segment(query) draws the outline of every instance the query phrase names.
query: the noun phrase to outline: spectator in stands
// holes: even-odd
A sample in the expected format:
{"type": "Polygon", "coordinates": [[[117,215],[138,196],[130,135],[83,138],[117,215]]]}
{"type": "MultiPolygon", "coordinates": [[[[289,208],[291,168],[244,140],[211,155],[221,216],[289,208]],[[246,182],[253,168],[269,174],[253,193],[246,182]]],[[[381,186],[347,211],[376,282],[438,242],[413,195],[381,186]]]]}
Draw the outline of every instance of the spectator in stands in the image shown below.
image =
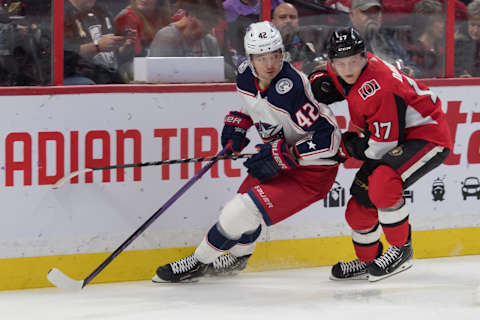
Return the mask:
{"type": "Polygon", "coordinates": [[[65,2],[64,29],[64,43],[65,63],[64,71],[65,75],[64,84],[92,84],[125,83],[118,69],[120,63],[133,59],[136,37],[136,30],[131,31],[127,36],[117,34],[112,15],[95,0],[70,0],[65,2]]]}
{"type": "Polygon", "coordinates": [[[382,5],[379,0],[352,0],[351,11],[349,15],[352,24],[358,31],[364,39],[366,43],[366,49],[387,62],[391,63],[407,74],[413,76],[418,72],[418,70],[399,41],[395,39],[392,31],[382,27],[383,21],[382,5]]]}
{"type": "Polygon", "coordinates": [[[324,6],[328,8],[331,8],[342,12],[349,13],[350,11],[351,4],[351,0],[325,0],[324,2],[324,6]]]}
{"type": "MultiPolygon", "coordinates": [[[[217,40],[211,33],[213,29],[224,17],[224,10],[220,0],[183,0],[178,5],[184,12],[179,20],[159,30],[151,44],[149,56],[156,57],[190,57],[221,56],[220,48],[217,40]]],[[[227,63],[225,65],[225,76],[228,80],[235,78],[235,69],[227,63]]]]}
{"type": "MultiPolygon", "coordinates": [[[[409,16],[409,14],[413,11],[415,4],[422,0],[383,0],[381,1],[383,12],[388,23],[395,23],[409,16]]],[[[336,9],[340,11],[349,12],[349,8],[351,7],[352,0],[325,0],[324,5],[331,8],[336,9]]],[[[455,0],[455,16],[456,20],[466,20],[467,16],[466,4],[467,4],[472,0],[466,0],[462,1],[458,0],[455,0]]],[[[443,5],[445,0],[435,0],[443,5]]]]}
{"type": "Polygon", "coordinates": [[[445,40],[445,18],[442,4],[436,0],[423,0],[416,3],[413,11],[415,39],[407,46],[407,51],[419,70],[418,78],[426,78],[439,77],[443,76],[443,71],[445,40]]]}
{"type": "Polygon", "coordinates": [[[283,3],[276,7],[277,8],[273,11],[272,22],[281,34],[285,48],[285,60],[291,63],[297,69],[307,74],[307,75],[311,73],[316,63],[314,60],[316,57],[315,49],[313,44],[309,42],[304,42],[300,36],[299,31],[300,29],[297,9],[291,4],[287,3],[283,3]]]}
{"type": "Polygon", "coordinates": [[[218,0],[183,0],[181,5],[185,13],[181,19],[159,30],[151,44],[149,56],[178,57],[191,56],[220,56],[220,50],[217,40],[210,33],[217,23],[224,18],[224,10],[221,4],[218,0]]]}
{"type": "Polygon", "coordinates": [[[171,10],[169,0],[131,0],[129,5],[121,11],[115,18],[115,22],[117,29],[120,33],[127,33],[131,30],[136,30],[137,36],[135,44],[135,56],[146,56],[147,54],[146,49],[149,48],[150,44],[159,30],[169,24],[171,10]]]}
{"type": "MultiPolygon", "coordinates": [[[[225,9],[225,17],[228,23],[237,20],[241,16],[246,16],[255,15],[256,21],[260,20],[259,16],[261,13],[261,9],[262,1],[258,0],[226,0],[223,2],[223,6],[225,9]]],[[[283,0],[271,0],[271,9],[273,10],[280,4],[284,2],[283,0]]]]}
{"type": "MultiPolygon", "coordinates": [[[[235,56],[234,61],[238,66],[245,58],[244,46],[243,41],[246,28],[252,23],[260,21],[262,0],[226,0],[222,3],[225,10],[225,17],[227,24],[227,28],[225,32],[225,39],[227,39],[229,45],[234,51],[235,56]]],[[[271,0],[271,9],[273,10],[280,4],[284,2],[284,0],[271,0]]]]}
{"type": "Polygon", "coordinates": [[[19,47],[18,39],[22,32],[18,25],[15,24],[10,18],[10,14],[11,4],[2,0],[0,3],[0,85],[24,85],[29,82],[30,79],[25,79],[22,76],[22,71],[15,53],[15,50],[19,47]]]}
{"type": "MultiPolygon", "coordinates": [[[[51,83],[51,46],[50,35],[51,25],[50,12],[40,12],[40,10],[35,10],[34,6],[27,6],[24,1],[12,1],[0,0],[0,85],[18,86],[29,85],[47,85],[51,83]],[[41,15],[41,23],[36,19],[41,15]]],[[[48,8],[50,4],[44,4],[44,7],[48,8]]]]}
{"type": "Polygon", "coordinates": [[[480,0],[473,0],[467,7],[468,19],[467,32],[466,34],[458,32],[455,37],[455,75],[462,77],[476,77],[480,76],[480,0]]]}

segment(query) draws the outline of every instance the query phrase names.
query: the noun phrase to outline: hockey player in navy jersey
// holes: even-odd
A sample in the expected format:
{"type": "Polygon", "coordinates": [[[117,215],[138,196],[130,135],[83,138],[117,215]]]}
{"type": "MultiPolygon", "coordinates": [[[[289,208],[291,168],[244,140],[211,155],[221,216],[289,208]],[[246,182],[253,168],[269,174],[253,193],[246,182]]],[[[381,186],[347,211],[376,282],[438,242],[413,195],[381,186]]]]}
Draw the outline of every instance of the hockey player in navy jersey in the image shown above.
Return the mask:
{"type": "Polygon", "coordinates": [[[308,79],[283,59],[284,48],[280,32],[270,22],[261,22],[250,25],[246,32],[244,42],[247,60],[239,66],[237,81],[238,92],[244,99],[244,107],[238,111],[231,111],[225,118],[221,141],[223,146],[231,146],[231,152],[240,152],[249,142],[246,133],[251,126],[255,126],[264,143],[257,146],[258,152],[244,163],[248,170],[248,175],[239,188],[237,193],[224,207],[216,224],[212,226],[193,254],[186,258],[158,267],[153,282],[179,282],[207,275],[228,275],[237,273],[244,269],[255,247],[255,243],[261,232],[262,220],[269,226],[276,224],[326,196],[335,180],[338,168],[337,153],[341,136],[335,117],[327,105],[318,103],[313,97],[308,79]]]}
{"type": "Polygon", "coordinates": [[[332,96],[340,100],[347,99],[351,123],[363,133],[363,136],[354,131],[342,134],[345,154],[364,162],[355,177],[350,192],[352,196],[347,204],[346,219],[352,230],[353,245],[358,259],[347,262],[339,262],[333,266],[331,276],[332,280],[365,279],[377,281],[405,270],[412,266],[413,249],[411,243],[411,229],[409,221],[409,210],[403,197],[403,191],[442,163],[447,157],[452,147],[452,143],[446,117],[441,108],[441,100],[424,84],[407,76],[392,66],[366,50],[364,41],[354,28],[346,28],[335,32],[330,36],[328,49],[329,61],[326,71],[320,71],[310,76],[315,95],[320,102],[331,103],[332,96]],[[383,253],[380,235],[382,230],[390,247],[383,253]]]}

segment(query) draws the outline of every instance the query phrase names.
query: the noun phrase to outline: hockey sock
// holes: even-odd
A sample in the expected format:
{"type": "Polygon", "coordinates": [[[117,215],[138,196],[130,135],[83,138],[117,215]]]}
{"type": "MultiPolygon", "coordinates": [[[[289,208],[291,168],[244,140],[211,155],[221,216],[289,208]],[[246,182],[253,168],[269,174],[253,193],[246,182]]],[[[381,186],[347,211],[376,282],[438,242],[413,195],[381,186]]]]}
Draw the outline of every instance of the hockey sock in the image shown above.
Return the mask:
{"type": "Polygon", "coordinates": [[[359,260],[367,263],[372,261],[379,256],[378,255],[378,254],[380,246],[380,242],[379,241],[375,243],[365,246],[354,243],[354,246],[355,252],[359,260]]]}
{"type": "Polygon", "coordinates": [[[380,224],[381,224],[387,241],[394,246],[402,246],[408,241],[409,233],[409,213],[408,206],[403,202],[401,206],[397,208],[393,209],[379,209],[378,212],[380,224]]]}
{"type": "Polygon", "coordinates": [[[239,257],[252,254],[256,246],[256,241],[260,235],[262,228],[260,224],[259,226],[255,231],[251,232],[244,233],[235,246],[230,249],[230,252],[234,255],[238,257],[239,257]]]}
{"type": "Polygon", "coordinates": [[[195,251],[195,255],[200,262],[205,263],[210,263],[214,261],[217,257],[221,255],[226,251],[230,249],[238,243],[238,239],[230,239],[224,235],[220,228],[218,224],[214,224],[208,232],[206,236],[202,241],[195,251]]]}
{"type": "Polygon", "coordinates": [[[352,238],[356,254],[359,259],[364,262],[370,262],[378,256],[379,243],[380,235],[380,228],[378,222],[374,227],[367,231],[363,231],[352,230],[352,238]]]}

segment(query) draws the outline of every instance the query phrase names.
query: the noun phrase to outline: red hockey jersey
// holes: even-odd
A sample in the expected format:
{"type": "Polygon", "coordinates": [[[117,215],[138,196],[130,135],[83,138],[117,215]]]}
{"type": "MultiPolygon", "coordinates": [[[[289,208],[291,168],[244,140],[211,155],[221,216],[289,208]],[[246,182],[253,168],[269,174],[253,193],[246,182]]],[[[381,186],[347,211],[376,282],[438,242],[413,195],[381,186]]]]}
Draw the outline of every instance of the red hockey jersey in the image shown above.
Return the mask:
{"type": "Polygon", "coordinates": [[[345,97],[347,101],[352,124],[365,133],[370,133],[369,146],[365,151],[365,155],[371,159],[379,159],[386,153],[406,140],[415,139],[422,139],[444,147],[452,149],[452,141],[445,115],[441,108],[441,102],[434,92],[420,82],[411,78],[400,72],[393,66],[383,61],[371,53],[367,53],[368,64],[362,72],[354,85],[346,93],[330,64],[328,67],[328,71],[337,88],[345,97]]]}

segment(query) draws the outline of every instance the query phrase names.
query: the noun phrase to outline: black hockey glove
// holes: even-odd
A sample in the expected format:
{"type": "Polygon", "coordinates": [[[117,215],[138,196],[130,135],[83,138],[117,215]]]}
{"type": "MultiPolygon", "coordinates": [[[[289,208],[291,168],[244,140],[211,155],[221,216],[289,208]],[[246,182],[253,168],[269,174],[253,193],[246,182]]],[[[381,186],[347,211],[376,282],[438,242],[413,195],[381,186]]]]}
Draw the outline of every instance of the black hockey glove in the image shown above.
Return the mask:
{"type": "Polygon", "coordinates": [[[289,170],[298,166],[298,164],[289,152],[289,146],[283,139],[273,141],[272,143],[260,144],[256,146],[259,151],[247,160],[244,162],[244,166],[248,168],[247,172],[254,177],[263,182],[275,177],[285,170],[289,170]]]}
{"type": "Polygon", "coordinates": [[[319,102],[326,104],[330,104],[338,101],[342,101],[346,98],[337,90],[330,76],[324,71],[320,70],[314,72],[309,75],[309,79],[314,97],[319,102]]]}
{"type": "Polygon", "coordinates": [[[221,136],[221,143],[224,148],[231,140],[232,143],[230,151],[239,152],[245,148],[250,141],[246,136],[247,129],[252,126],[253,122],[251,118],[246,114],[236,111],[232,111],[225,116],[224,125],[221,136]]]}
{"type": "Polygon", "coordinates": [[[348,131],[342,134],[342,140],[341,147],[345,153],[349,156],[362,161],[366,161],[367,159],[364,152],[368,147],[369,134],[364,137],[360,137],[356,132],[348,131]]]}
{"type": "Polygon", "coordinates": [[[350,193],[352,197],[354,197],[357,202],[367,208],[375,208],[374,204],[370,200],[368,191],[369,185],[368,178],[373,172],[381,163],[381,161],[375,160],[366,160],[363,164],[359,170],[356,174],[353,182],[350,189],[350,193]]]}

